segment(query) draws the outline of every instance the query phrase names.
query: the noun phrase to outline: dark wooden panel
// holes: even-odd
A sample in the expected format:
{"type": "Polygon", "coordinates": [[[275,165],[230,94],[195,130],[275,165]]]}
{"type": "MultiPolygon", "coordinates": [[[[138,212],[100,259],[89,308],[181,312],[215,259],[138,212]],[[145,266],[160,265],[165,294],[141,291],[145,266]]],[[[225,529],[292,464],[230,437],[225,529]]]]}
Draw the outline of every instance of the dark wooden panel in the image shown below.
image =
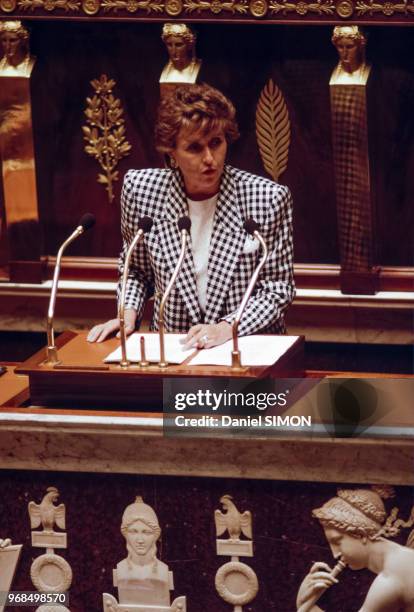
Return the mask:
{"type": "MultiPolygon", "coordinates": [[[[44,255],[53,255],[86,209],[97,215],[96,229],[70,246],[68,254],[91,257],[117,257],[120,248],[119,219],[120,180],[115,187],[115,201],[109,205],[104,188],[96,182],[99,167],[95,160],[85,154],[81,128],[86,97],[93,93],[89,81],[105,72],[118,82],[113,93],[120,98],[125,110],[127,136],[133,147],[132,154],[119,163],[120,177],[127,169],[158,166],[162,162],[153,147],[152,135],[159,95],[158,79],[167,57],[160,37],[161,23],[110,23],[36,20],[31,23],[32,52],[38,57],[33,76],[32,90],[40,213],[45,237],[44,255]]],[[[198,23],[198,55],[203,58],[202,79],[222,89],[236,103],[242,136],[230,152],[229,161],[239,167],[265,176],[255,139],[255,108],[260,92],[270,76],[284,92],[293,128],[288,170],[279,179],[291,188],[294,200],[295,261],[318,264],[339,264],[338,254],[329,105],[329,78],[338,56],[330,41],[332,26],[299,28],[283,25],[253,25],[198,23]]],[[[414,104],[414,76],[412,62],[414,39],[412,28],[376,27],[369,31],[368,56],[373,62],[373,101],[369,110],[373,138],[371,150],[375,169],[373,179],[378,211],[378,265],[412,266],[411,237],[414,233],[414,207],[412,203],[414,168],[414,118],[411,110],[414,104]]]]}

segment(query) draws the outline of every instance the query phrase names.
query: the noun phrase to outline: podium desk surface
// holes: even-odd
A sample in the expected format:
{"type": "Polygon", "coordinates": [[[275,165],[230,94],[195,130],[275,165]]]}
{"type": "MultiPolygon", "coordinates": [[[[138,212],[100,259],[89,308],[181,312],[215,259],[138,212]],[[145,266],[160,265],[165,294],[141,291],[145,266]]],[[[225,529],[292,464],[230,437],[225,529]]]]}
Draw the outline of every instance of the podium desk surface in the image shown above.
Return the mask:
{"type": "Polygon", "coordinates": [[[274,363],[264,366],[243,367],[236,371],[228,366],[194,366],[186,360],[181,364],[159,368],[157,364],[144,369],[135,364],[128,368],[123,368],[118,364],[105,364],[103,359],[119,346],[119,340],[113,337],[102,343],[87,343],[85,333],[64,332],[57,340],[59,363],[50,365],[45,362],[46,356],[45,348],[38,352],[16,369],[16,373],[28,375],[31,401],[35,404],[52,407],[58,406],[71,407],[118,409],[150,411],[159,410],[162,405],[163,391],[163,379],[168,378],[187,378],[192,380],[226,378],[236,379],[289,378],[303,376],[303,353],[304,341],[303,337],[296,338],[294,342],[274,363]]]}
{"type": "MultiPolygon", "coordinates": [[[[70,408],[36,406],[28,400],[28,379],[23,375],[17,375],[12,367],[0,379],[0,398],[12,394],[14,405],[6,400],[0,408],[0,452],[2,469],[114,473],[214,477],[257,478],[274,480],[403,484],[414,485],[414,418],[412,410],[404,401],[413,378],[401,378],[405,386],[401,406],[396,406],[357,435],[344,438],[335,437],[335,429],[325,429],[317,406],[312,407],[315,426],[309,434],[281,431],[275,436],[256,435],[237,437],[233,434],[174,437],[164,435],[162,415],[158,412],[136,412],[125,410],[83,410],[75,404],[70,408]],[[15,400],[20,395],[21,403],[15,400]]],[[[291,407],[288,414],[297,415],[305,410],[299,403],[291,407]]],[[[381,376],[377,381],[394,385],[395,377],[381,376]]],[[[322,379],[321,373],[310,372],[309,377],[322,379]]]]}

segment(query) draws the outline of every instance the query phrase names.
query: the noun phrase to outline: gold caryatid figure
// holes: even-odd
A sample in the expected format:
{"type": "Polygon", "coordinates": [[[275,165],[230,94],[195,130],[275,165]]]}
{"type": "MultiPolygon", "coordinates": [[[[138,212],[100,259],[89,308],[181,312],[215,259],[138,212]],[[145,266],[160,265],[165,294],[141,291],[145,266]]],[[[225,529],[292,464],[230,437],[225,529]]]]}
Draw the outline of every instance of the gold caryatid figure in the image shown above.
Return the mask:
{"type": "Polygon", "coordinates": [[[366,37],[357,25],[341,25],[334,28],[331,40],[338,52],[339,58],[339,62],[331,78],[331,84],[361,83],[365,83],[369,74],[369,67],[366,63],[365,59],[366,37]]]}
{"type": "Polygon", "coordinates": [[[29,77],[34,63],[34,58],[30,56],[29,47],[29,32],[20,21],[14,20],[0,22],[0,44],[3,57],[0,61],[0,76],[20,76],[29,77]]]}
{"type": "Polygon", "coordinates": [[[331,40],[339,53],[339,61],[333,72],[329,83],[330,87],[333,153],[335,176],[336,202],[338,221],[338,233],[341,267],[341,292],[348,293],[374,294],[378,289],[378,268],[376,264],[375,231],[375,201],[371,183],[372,170],[370,159],[368,122],[370,89],[369,82],[371,67],[365,60],[366,36],[357,25],[342,25],[334,28],[331,40]]]}
{"type": "Polygon", "coordinates": [[[7,259],[0,264],[9,266],[11,280],[23,280],[19,275],[21,261],[30,261],[30,281],[41,282],[41,248],[42,240],[38,209],[34,145],[33,138],[31,103],[31,79],[35,58],[29,54],[29,32],[20,21],[0,21],[0,158],[3,196],[4,202],[4,217],[0,221],[0,251],[7,254],[7,259]]]}
{"type": "Polygon", "coordinates": [[[397,535],[402,527],[411,527],[413,523],[413,508],[410,519],[406,522],[396,518],[399,509],[394,508],[388,517],[382,500],[392,495],[389,487],[375,487],[371,489],[340,489],[335,496],[311,514],[320,521],[337,564],[334,568],[323,562],[314,563],[300,587],[297,599],[297,612],[321,612],[321,608],[315,604],[324,592],[338,582],[337,576],[347,566],[353,570],[368,569],[377,575],[370,587],[361,610],[373,612],[414,612],[414,582],[413,578],[414,558],[414,550],[408,546],[403,546],[387,538],[397,535]]]}
{"type": "Polygon", "coordinates": [[[160,79],[161,88],[165,84],[191,84],[196,82],[201,65],[201,60],[197,59],[195,53],[196,34],[188,25],[180,23],[167,23],[163,25],[162,35],[162,39],[167,49],[169,57],[169,61],[163,70],[160,79]]]}

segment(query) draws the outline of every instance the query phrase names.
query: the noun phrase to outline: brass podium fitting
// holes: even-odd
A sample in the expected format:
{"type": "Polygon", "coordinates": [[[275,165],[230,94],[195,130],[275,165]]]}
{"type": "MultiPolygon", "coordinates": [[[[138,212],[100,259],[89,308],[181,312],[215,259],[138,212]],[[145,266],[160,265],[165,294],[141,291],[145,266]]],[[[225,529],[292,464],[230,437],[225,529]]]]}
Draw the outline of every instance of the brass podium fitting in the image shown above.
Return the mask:
{"type": "Polygon", "coordinates": [[[61,363],[58,358],[57,349],[55,343],[54,336],[53,321],[61,264],[63,253],[67,246],[71,244],[75,239],[81,235],[95,224],[95,217],[89,213],[85,213],[80,220],[79,224],[69,237],[65,240],[59,249],[57,254],[48,309],[47,318],[47,359],[39,365],[52,366],[61,363]]]}
{"type": "MultiPolygon", "coordinates": [[[[160,360],[158,364],[158,367],[163,369],[167,367],[168,366],[168,362],[165,357],[165,334],[164,321],[160,319],[159,322],[159,328],[160,350],[160,360]]],[[[167,296],[168,289],[167,287],[167,291],[166,294],[167,296]]]]}
{"type": "Polygon", "coordinates": [[[168,363],[165,357],[165,339],[164,316],[165,305],[174,284],[180,271],[185,255],[187,243],[187,240],[191,226],[191,221],[189,217],[183,216],[178,221],[178,226],[181,236],[181,248],[179,258],[160,304],[158,321],[160,348],[160,360],[158,364],[159,368],[163,369],[167,367],[168,363]]]}
{"type": "Polygon", "coordinates": [[[256,283],[259,275],[268,257],[268,251],[267,246],[261,234],[258,230],[259,226],[254,220],[249,219],[244,223],[246,231],[258,239],[263,251],[262,257],[251,278],[248,286],[232,324],[233,348],[232,353],[232,369],[238,371],[245,369],[247,369],[241,365],[241,354],[238,345],[238,328],[242,315],[256,283]]]}
{"type": "Polygon", "coordinates": [[[146,358],[145,344],[145,340],[144,336],[140,336],[140,357],[139,367],[143,369],[148,367],[149,366],[149,362],[146,358]]]}
{"type": "Polygon", "coordinates": [[[144,216],[138,221],[138,230],[136,234],[128,247],[125,257],[123,273],[122,275],[121,292],[118,314],[120,325],[121,355],[120,367],[123,369],[127,369],[129,367],[130,363],[127,357],[126,344],[125,319],[126,285],[127,287],[128,276],[132,254],[138,243],[144,236],[146,232],[150,231],[153,222],[150,217],[144,216]]]}
{"type": "Polygon", "coordinates": [[[238,350],[234,351],[234,349],[231,354],[232,356],[232,362],[231,366],[233,370],[240,370],[247,369],[242,367],[241,362],[241,352],[238,350]]]}
{"type": "Polygon", "coordinates": [[[46,349],[47,358],[43,361],[41,365],[48,366],[53,366],[58,365],[62,363],[61,360],[59,360],[56,346],[52,345],[48,345],[46,349]]]}
{"type": "Polygon", "coordinates": [[[126,348],[125,320],[124,317],[124,308],[120,308],[119,316],[120,326],[121,348],[121,359],[119,364],[122,369],[126,369],[130,366],[130,362],[127,357],[126,348]]]}

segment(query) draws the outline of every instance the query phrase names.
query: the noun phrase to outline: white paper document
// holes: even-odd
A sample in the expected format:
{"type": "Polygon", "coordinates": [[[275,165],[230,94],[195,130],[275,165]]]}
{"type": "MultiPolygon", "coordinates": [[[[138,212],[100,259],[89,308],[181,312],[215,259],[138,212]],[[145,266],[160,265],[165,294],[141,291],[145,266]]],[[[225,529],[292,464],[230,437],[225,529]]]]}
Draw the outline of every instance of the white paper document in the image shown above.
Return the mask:
{"type": "MultiPolygon", "coordinates": [[[[137,362],[141,361],[140,342],[141,335],[145,340],[145,347],[146,359],[151,362],[160,362],[160,348],[159,335],[156,333],[135,333],[127,338],[126,347],[127,359],[132,362],[137,362]]],[[[167,362],[177,364],[181,363],[190,355],[197,349],[183,350],[182,345],[179,340],[186,337],[186,334],[174,334],[170,333],[164,335],[165,341],[165,357],[167,362]]],[[[105,358],[105,362],[121,362],[121,348],[120,346],[105,358]]]]}
{"type": "MultiPolygon", "coordinates": [[[[296,341],[299,336],[251,335],[238,338],[238,344],[241,355],[241,362],[242,366],[269,366],[276,362],[296,341]]],[[[231,353],[233,349],[233,341],[227,341],[226,343],[209,349],[204,349],[199,351],[196,356],[191,359],[191,365],[218,365],[231,366],[231,353]]]]}
{"type": "MultiPolygon", "coordinates": [[[[241,353],[241,360],[242,366],[267,366],[271,365],[281,358],[285,353],[297,340],[298,336],[252,335],[238,338],[239,349],[241,353]]],[[[160,358],[159,335],[154,333],[134,333],[127,340],[127,358],[132,362],[139,362],[141,358],[140,351],[140,336],[145,337],[145,348],[147,361],[158,362],[160,358]]],[[[199,350],[189,363],[191,365],[218,365],[231,366],[231,354],[233,347],[232,341],[227,341],[226,343],[212,348],[199,350]]],[[[182,362],[195,352],[194,348],[184,351],[179,341],[187,334],[165,334],[165,350],[166,360],[170,363],[178,364],[182,362]]],[[[119,362],[121,358],[121,346],[106,357],[105,362],[119,362]]]]}

